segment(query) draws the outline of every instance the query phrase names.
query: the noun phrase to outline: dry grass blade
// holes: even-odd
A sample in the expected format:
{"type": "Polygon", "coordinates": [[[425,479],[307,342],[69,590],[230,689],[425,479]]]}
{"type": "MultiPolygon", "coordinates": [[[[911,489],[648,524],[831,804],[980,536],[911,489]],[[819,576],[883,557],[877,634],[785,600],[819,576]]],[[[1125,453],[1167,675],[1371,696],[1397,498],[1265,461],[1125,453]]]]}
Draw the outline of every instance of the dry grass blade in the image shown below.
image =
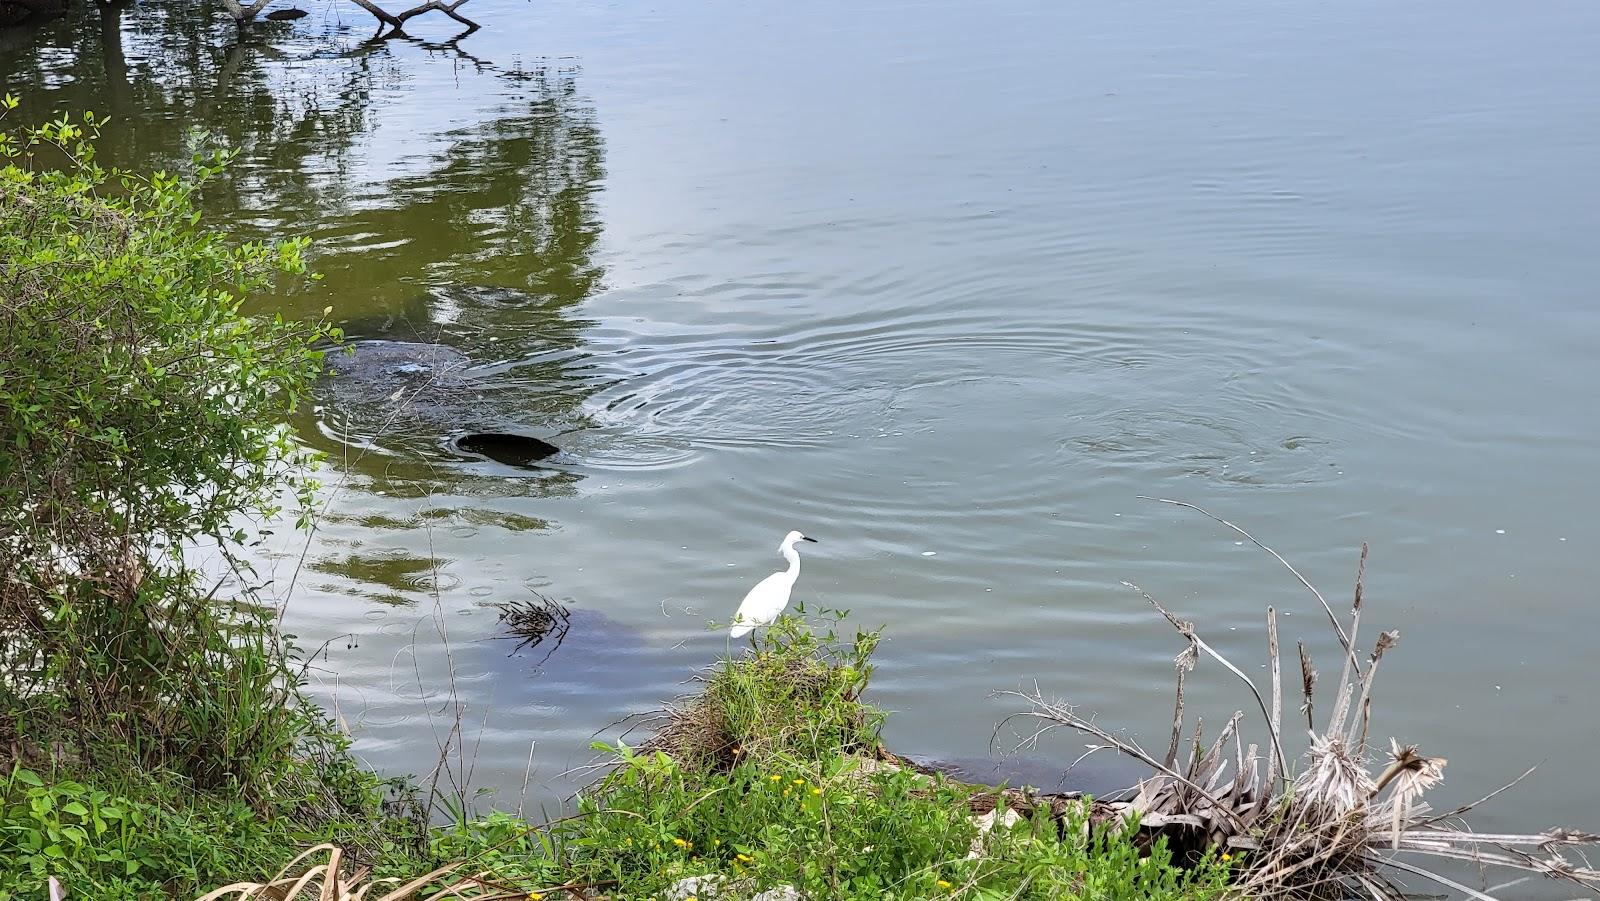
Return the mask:
{"type": "Polygon", "coordinates": [[[1535,834],[1480,833],[1466,831],[1438,830],[1420,830],[1413,826],[1412,836],[1426,836],[1430,840],[1444,841],[1463,844],[1490,844],[1507,846],[1518,845],[1530,845],[1540,847],[1563,845],[1584,845],[1600,843],[1600,835],[1558,828],[1535,834]]]}
{"type": "Polygon", "coordinates": [[[1356,724],[1352,725],[1347,741],[1360,752],[1366,745],[1365,739],[1370,718],[1370,706],[1371,692],[1378,666],[1385,652],[1397,644],[1399,637],[1399,630],[1391,630],[1380,633],[1369,661],[1367,671],[1362,681],[1360,700],[1358,704],[1359,715],[1356,724]]]}
{"type": "Polygon", "coordinates": [[[1306,718],[1308,731],[1314,731],[1314,692],[1318,674],[1312,665],[1311,660],[1303,642],[1297,642],[1302,679],[1302,703],[1300,709],[1306,718]]]}
{"type": "Polygon", "coordinates": [[[1310,591],[1324,609],[1344,651],[1351,662],[1355,661],[1355,651],[1351,641],[1328,602],[1317,588],[1278,552],[1261,542],[1244,529],[1207,511],[1199,506],[1187,502],[1150,496],[1139,496],[1139,499],[1149,500],[1194,510],[1236,532],[1257,547],[1271,555],[1281,564],[1306,588],[1310,591]]]}
{"type": "Polygon", "coordinates": [[[344,861],[344,851],[331,844],[321,844],[308,849],[297,856],[271,879],[264,882],[237,882],[216,889],[200,897],[197,901],[221,901],[226,898],[241,901],[342,901],[365,901],[368,895],[378,890],[388,889],[374,901],[410,901],[421,898],[425,889],[429,899],[462,899],[466,901],[503,901],[528,897],[525,892],[494,888],[481,876],[464,878],[443,886],[437,884],[461,868],[467,861],[460,861],[445,865],[403,884],[398,879],[390,878],[367,881],[367,869],[360,869],[347,879],[340,876],[344,861]],[[327,859],[293,875],[301,865],[325,853],[327,859]]]}
{"type": "Polygon", "coordinates": [[[1164,760],[1166,767],[1176,768],[1179,747],[1181,743],[1184,703],[1185,675],[1193,669],[1197,661],[1197,648],[1192,644],[1175,658],[1176,678],[1176,686],[1174,712],[1169,748],[1164,760]]]}
{"type": "Polygon", "coordinates": [[[1245,826],[1243,819],[1228,805],[1172,768],[1158,761],[1134,741],[1115,735],[1091,721],[1078,715],[1070,705],[1045,699],[1040,693],[1029,694],[1019,691],[1010,690],[993,693],[997,697],[1013,697],[1028,703],[1031,709],[1020,715],[1044,721],[1051,725],[1035,733],[1025,744],[1030,743],[1057,726],[1063,726],[1099,738],[1109,746],[1139,761],[1196,793],[1202,798],[1211,803],[1219,814],[1234,821],[1241,828],[1245,826]]]}
{"type": "Polygon", "coordinates": [[[1427,826],[1458,817],[1487,802],[1502,793],[1514,787],[1538,769],[1538,765],[1530,767],[1517,777],[1477,800],[1448,812],[1419,822],[1419,826],[1427,826]]]}
{"type": "Polygon", "coordinates": [[[1196,761],[1195,781],[1205,785],[1208,790],[1213,790],[1217,781],[1226,769],[1226,758],[1221,755],[1229,739],[1236,737],[1238,726],[1243,717],[1243,713],[1236,710],[1207,751],[1196,761]]]}
{"type": "MultiPolygon", "coordinates": [[[[1368,545],[1363,542],[1360,554],[1351,614],[1352,620],[1349,637],[1350,644],[1353,649],[1358,641],[1364,594],[1364,576],[1368,553],[1368,545]]],[[[1360,668],[1356,660],[1356,656],[1353,652],[1345,656],[1340,678],[1340,684],[1346,684],[1352,677],[1361,678],[1360,668]]]]}
{"type": "MultiPolygon", "coordinates": [[[[1275,608],[1269,606],[1267,610],[1267,627],[1270,673],[1271,677],[1271,727],[1274,734],[1282,736],[1282,699],[1281,666],[1275,608]]],[[[1279,769],[1280,757],[1274,756],[1270,762],[1269,781],[1274,787],[1281,778],[1286,778],[1287,774],[1279,769]]]]}
{"type": "Polygon", "coordinates": [[[1499,901],[1501,900],[1449,879],[1436,873],[1395,860],[1387,859],[1384,864],[1391,867],[1428,879],[1481,901],[1499,901]]]}
{"type": "Polygon", "coordinates": [[[1230,661],[1210,646],[1199,637],[1191,622],[1179,620],[1150,594],[1132,582],[1123,581],[1123,585],[1139,593],[1153,606],[1195,647],[1205,652],[1244,682],[1255,699],[1268,725],[1272,750],[1282,770],[1287,770],[1279,734],[1265,701],[1251,679],[1230,661]]]}

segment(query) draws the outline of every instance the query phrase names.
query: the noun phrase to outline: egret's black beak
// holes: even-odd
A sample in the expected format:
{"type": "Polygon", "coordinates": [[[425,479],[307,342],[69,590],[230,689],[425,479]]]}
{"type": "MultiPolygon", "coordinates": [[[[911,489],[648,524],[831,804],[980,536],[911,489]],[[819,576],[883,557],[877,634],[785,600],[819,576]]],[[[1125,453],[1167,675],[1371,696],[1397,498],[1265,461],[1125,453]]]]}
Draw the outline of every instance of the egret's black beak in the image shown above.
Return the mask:
{"type": "Polygon", "coordinates": [[[802,536],[802,540],[813,543],[818,543],[817,539],[805,536],[802,536]]]}

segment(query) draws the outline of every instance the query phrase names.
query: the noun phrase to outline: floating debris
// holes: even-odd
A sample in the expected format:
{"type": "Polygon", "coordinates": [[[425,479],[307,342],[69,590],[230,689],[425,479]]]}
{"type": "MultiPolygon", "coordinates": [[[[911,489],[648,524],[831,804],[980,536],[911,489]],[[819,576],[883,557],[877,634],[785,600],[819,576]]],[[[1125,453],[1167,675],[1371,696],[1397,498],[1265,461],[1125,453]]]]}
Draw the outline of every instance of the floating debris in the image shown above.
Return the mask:
{"type": "Polygon", "coordinates": [[[571,627],[571,614],[568,608],[541,594],[535,593],[532,599],[505,603],[498,606],[500,621],[507,624],[508,630],[519,642],[507,656],[512,656],[524,650],[549,645],[539,663],[543,663],[560,647],[571,627]]]}

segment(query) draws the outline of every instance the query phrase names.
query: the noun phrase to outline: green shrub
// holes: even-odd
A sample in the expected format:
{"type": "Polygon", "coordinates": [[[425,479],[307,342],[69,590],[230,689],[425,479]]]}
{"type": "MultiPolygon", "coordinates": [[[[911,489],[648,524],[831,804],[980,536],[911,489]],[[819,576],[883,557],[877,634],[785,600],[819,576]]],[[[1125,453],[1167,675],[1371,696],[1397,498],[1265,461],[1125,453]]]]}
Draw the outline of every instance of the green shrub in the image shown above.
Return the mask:
{"type": "MultiPolygon", "coordinates": [[[[1128,832],[1087,835],[1076,823],[1062,828],[1050,817],[1025,818],[984,838],[970,855],[980,832],[970,810],[978,789],[880,761],[874,753],[884,714],[863,700],[878,634],[867,631],[844,643],[834,631],[841,614],[824,612],[820,629],[795,616],[781,618],[758,643],[755,653],[722,660],[707,677],[704,695],[679,710],[666,730],[643,748],[610,747],[616,766],[602,782],[580,797],[578,815],[557,823],[545,843],[511,836],[502,827],[495,860],[534,877],[549,872],[555,854],[559,879],[601,886],[617,898],[660,898],[678,879],[713,874],[737,884],[736,898],[781,885],[796,886],[806,897],[838,899],[916,898],[1073,899],[1100,901],[1207,899],[1221,897],[1226,889],[1226,867],[1214,860],[1187,871],[1174,866],[1164,846],[1143,855],[1128,832]],[[710,753],[731,742],[738,753],[710,753]]],[[[536,889],[538,879],[517,884],[536,889]]],[[[453,847],[467,853],[471,841],[453,847]]]]}
{"type": "MultiPolygon", "coordinates": [[[[309,511],[312,461],[283,425],[320,370],[321,345],[340,336],[323,325],[245,315],[243,298],[304,274],[303,239],[236,245],[201,221],[196,200],[232,156],[224,150],[196,155],[184,172],[145,175],[103,168],[95,162],[96,119],[86,116],[0,134],[0,541],[0,861],[0,896],[40,897],[46,876],[60,876],[86,897],[145,897],[268,874],[304,842],[339,841],[363,859],[403,860],[422,844],[421,826],[384,811],[386,784],[355,764],[344,737],[301,695],[298,668],[271,612],[254,603],[250,574],[235,552],[250,537],[241,524],[269,520],[286,501],[309,511]],[[233,579],[225,596],[214,572],[202,581],[185,557],[197,548],[233,579]]],[[[18,106],[7,96],[0,114],[18,106]]]]}
{"type": "Polygon", "coordinates": [[[14,765],[0,774],[0,870],[0,900],[44,897],[46,878],[55,875],[78,897],[129,899],[192,895],[220,883],[269,877],[305,845],[328,840],[359,850],[358,860],[383,861],[390,869],[413,870],[419,866],[414,837],[406,835],[402,824],[362,812],[378,810],[378,780],[366,775],[358,787],[372,796],[353,812],[333,818],[298,816],[292,806],[264,812],[234,794],[195,791],[188,781],[169,773],[89,774],[76,779],[62,772],[37,771],[14,765]]]}
{"type": "Polygon", "coordinates": [[[144,175],[102,168],[94,161],[95,118],[86,115],[0,135],[0,484],[0,698],[12,738],[65,738],[85,754],[109,749],[192,776],[200,786],[251,782],[261,762],[279,757],[298,741],[304,725],[292,710],[296,690],[268,618],[244,599],[223,603],[185,562],[184,552],[199,545],[247,578],[233,551],[248,537],[240,523],[277,514],[282,497],[309,499],[309,463],[282,424],[320,368],[319,342],[337,336],[320,324],[248,317],[240,309],[245,295],[304,272],[303,239],[235,245],[200,221],[196,196],[231,158],[225,151],[196,155],[188,172],[144,175]]]}
{"type": "Polygon", "coordinates": [[[870,758],[796,759],[786,766],[743,764],[728,773],[708,775],[687,771],[665,753],[638,753],[619,747],[617,769],[597,799],[584,799],[578,818],[559,825],[554,834],[565,878],[614,887],[615,898],[658,898],[678,879],[714,873],[743,884],[739,898],[781,885],[795,885],[806,897],[838,899],[928,898],[1077,899],[1084,901],[1194,901],[1221,897],[1227,888],[1224,866],[1210,861],[1191,871],[1175,868],[1163,846],[1144,857],[1126,832],[1085,839],[1074,825],[1062,830],[1049,818],[1025,819],[990,836],[969,856],[979,832],[969,813],[973,788],[905,769],[876,767],[870,758]]]}

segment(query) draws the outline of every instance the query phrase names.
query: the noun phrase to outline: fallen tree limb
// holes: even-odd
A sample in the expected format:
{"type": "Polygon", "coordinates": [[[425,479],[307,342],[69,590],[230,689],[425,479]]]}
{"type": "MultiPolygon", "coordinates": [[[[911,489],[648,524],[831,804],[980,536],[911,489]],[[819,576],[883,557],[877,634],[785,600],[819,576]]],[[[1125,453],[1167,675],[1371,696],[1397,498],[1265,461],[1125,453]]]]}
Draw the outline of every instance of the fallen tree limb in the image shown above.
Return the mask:
{"type": "Polygon", "coordinates": [[[256,0],[248,6],[243,5],[239,0],[223,0],[223,4],[236,23],[244,24],[252,22],[273,0],[256,0]]]}
{"type": "Polygon", "coordinates": [[[390,35],[403,33],[404,24],[411,19],[429,12],[438,11],[467,26],[467,34],[477,30],[482,26],[457,11],[469,0],[455,0],[449,4],[441,0],[431,0],[398,13],[390,13],[370,0],[351,0],[356,4],[378,19],[382,25],[391,27],[390,35]]]}

